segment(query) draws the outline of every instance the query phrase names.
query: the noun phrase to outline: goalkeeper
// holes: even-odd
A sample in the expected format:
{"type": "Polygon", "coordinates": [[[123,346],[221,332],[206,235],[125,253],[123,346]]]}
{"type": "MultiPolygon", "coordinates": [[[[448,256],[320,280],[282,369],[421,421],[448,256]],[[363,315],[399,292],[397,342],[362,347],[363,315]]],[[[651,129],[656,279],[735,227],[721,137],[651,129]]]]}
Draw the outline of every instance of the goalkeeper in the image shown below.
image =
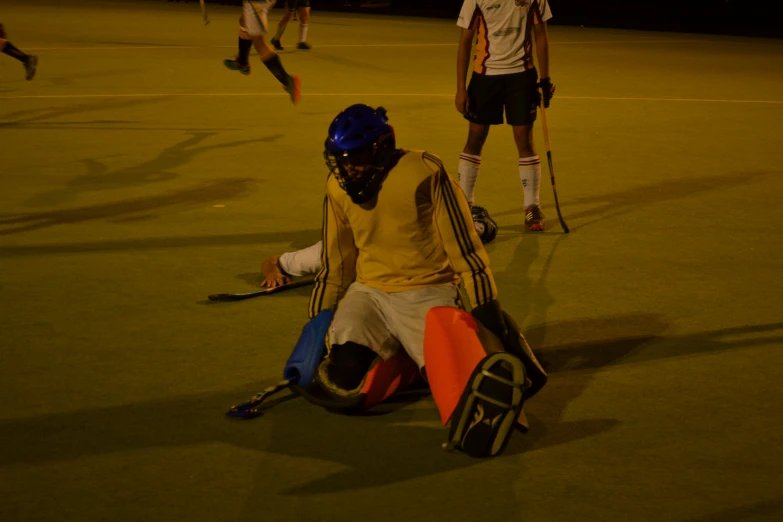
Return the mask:
{"type": "Polygon", "coordinates": [[[501,311],[487,254],[473,226],[470,208],[459,186],[448,176],[439,158],[425,151],[399,149],[384,109],[355,104],[339,114],[331,124],[323,152],[330,170],[326,185],[320,266],[310,300],[309,315],[312,319],[325,310],[335,310],[327,340],[328,354],[318,366],[312,384],[300,390],[307,399],[333,410],[366,409],[423,375],[429,382],[444,424],[450,423],[449,444],[475,457],[497,455],[502,451],[522,410],[522,402],[543,387],[547,378],[510,317],[501,311]],[[463,311],[458,286],[462,283],[472,315],[463,311]]]}

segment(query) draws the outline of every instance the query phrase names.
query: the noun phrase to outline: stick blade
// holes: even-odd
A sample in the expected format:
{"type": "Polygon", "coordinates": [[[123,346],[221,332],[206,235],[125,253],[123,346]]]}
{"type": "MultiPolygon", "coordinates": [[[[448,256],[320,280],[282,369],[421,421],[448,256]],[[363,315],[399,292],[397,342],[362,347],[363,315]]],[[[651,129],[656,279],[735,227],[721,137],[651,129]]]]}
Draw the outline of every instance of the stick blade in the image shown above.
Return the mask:
{"type": "Polygon", "coordinates": [[[253,406],[253,401],[248,401],[232,407],[225,413],[228,416],[236,419],[245,420],[256,418],[262,416],[263,413],[253,406]]]}

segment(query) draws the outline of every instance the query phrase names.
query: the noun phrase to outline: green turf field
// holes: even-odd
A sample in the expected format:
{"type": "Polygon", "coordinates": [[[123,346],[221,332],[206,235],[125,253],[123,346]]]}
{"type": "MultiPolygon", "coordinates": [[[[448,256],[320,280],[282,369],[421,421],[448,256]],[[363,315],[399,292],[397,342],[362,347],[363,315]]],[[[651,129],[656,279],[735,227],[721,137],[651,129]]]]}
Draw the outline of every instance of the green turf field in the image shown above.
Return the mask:
{"type": "MultiPolygon", "coordinates": [[[[527,406],[532,432],[513,437],[504,456],[484,462],[439,450],[446,436],[431,398],[391,403],[364,417],[337,417],[299,399],[286,401],[256,421],[231,421],[222,416],[227,408],[276,381],[306,319],[307,288],[235,304],[206,305],[207,293],[253,291],[265,256],[310,245],[319,235],[325,169],[321,153],[329,122],[344,106],[359,102],[386,106],[402,147],[426,149],[441,156],[454,175],[467,127],[453,106],[457,32],[454,22],[313,12],[309,38],[314,51],[281,53],[286,69],[303,77],[303,102],[295,108],[255,55],[249,78],[224,69],[221,61],[235,53],[238,8],[210,5],[211,25],[203,27],[198,3],[0,0],[0,18],[15,46],[40,56],[38,77],[26,83],[20,63],[0,55],[0,328],[0,517],[2,521],[518,521],[763,521],[783,519],[783,418],[780,398],[783,337],[783,166],[779,124],[783,119],[783,41],[550,26],[552,75],[558,89],[548,115],[561,205],[572,234],[560,233],[545,169],[541,195],[551,229],[540,236],[522,233],[522,194],[510,128],[496,127],[488,138],[477,195],[502,227],[489,250],[502,302],[549,364],[550,384],[527,406]]],[[[293,50],[298,27],[290,26],[282,42],[293,50]]]]}

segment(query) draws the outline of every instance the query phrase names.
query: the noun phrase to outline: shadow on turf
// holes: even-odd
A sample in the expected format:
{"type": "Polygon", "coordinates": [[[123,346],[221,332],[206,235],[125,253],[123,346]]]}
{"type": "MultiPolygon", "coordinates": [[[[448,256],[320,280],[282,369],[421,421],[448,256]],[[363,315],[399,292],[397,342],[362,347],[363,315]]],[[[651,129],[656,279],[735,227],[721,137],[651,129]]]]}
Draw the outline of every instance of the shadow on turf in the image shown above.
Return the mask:
{"type": "MultiPolygon", "coordinates": [[[[111,241],[57,244],[0,246],[0,257],[18,257],[47,255],[71,253],[102,253],[133,250],[155,250],[177,248],[187,248],[197,246],[230,246],[239,245],[282,244],[305,245],[312,244],[320,235],[321,229],[313,229],[288,232],[275,232],[188,236],[149,238],[111,241]]],[[[82,220],[74,221],[69,220],[64,223],[78,222],[82,220]]],[[[2,226],[2,218],[0,218],[0,226],[2,226]]],[[[0,230],[0,236],[4,234],[0,230]]]]}
{"type": "MultiPolygon", "coordinates": [[[[281,404],[256,421],[233,421],[223,416],[228,407],[241,402],[263,387],[263,383],[229,392],[0,421],[4,442],[0,451],[0,466],[67,460],[88,456],[158,447],[179,447],[217,442],[291,457],[336,463],[344,469],[328,476],[308,477],[305,470],[272,470],[271,476],[290,472],[297,486],[276,489],[286,495],[310,495],[375,487],[484,463],[461,454],[446,454],[439,449],[447,433],[439,424],[434,405],[426,398],[429,409],[406,407],[422,397],[420,393],[379,406],[374,415],[356,416],[333,415],[300,399],[281,404]]],[[[636,314],[623,316],[553,323],[530,329],[526,334],[542,343],[539,351],[550,373],[550,384],[525,407],[532,425],[529,435],[514,434],[505,455],[509,456],[589,437],[609,430],[620,421],[610,418],[564,421],[563,414],[569,404],[581,395],[599,369],[620,364],[744,348],[765,343],[783,342],[783,323],[739,327],[688,335],[664,336],[667,325],[655,315],[636,314]]],[[[259,471],[258,486],[268,480],[270,469],[259,471]]],[[[493,469],[477,466],[477,478],[493,469]]]]}
{"type": "MultiPolygon", "coordinates": [[[[102,219],[107,220],[118,220],[134,218],[158,217],[164,209],[202,207],[209,204],[234,199],[248,195],[259,180],[247,178],[225,178],[169,193],[90,206],[41,212],[6,215],[0,215],[0,236],[14,234],[61,225],[67,225],[102,219]]],[[[187,246],[201,244],[199,238],[187,237],[183,238],[160,238],[136,241],[130,240],[123,241],[60,245],[31,246],[29,250],[25,247],[0,247],[0,251],[5,255],[27,255],[31,253],[78,252],[121,250],[135,248],[146,241],[149,247],[159,248],[163,246],[182,246],[182,240],[187,246]]],[[[217,244],[223,244],[233,236],[215,236],[217,244]]]]}
{"type": "MultiPolygon", "coordinates": [[[[570,225],[571,232],[602,221],[635,211],[645,206],[668,201],[686,199],[698,194],[714,191],[724,191],[732,187],[760,181],[768,177],[779,176],[782,172],[770,171],[757,171],[755,172],[734,173],[707,177],[685,178],[674,181],[666,180],[647,185],[632,187],[620,191],[583,197],[574,197],[559,195],[564,218],[567,223],[585,218],[590,220],[575,226],[570,225]],[[575,212],[570,209],[576,206],[587,206],[587,209],[575,212]]],[[[549,213],[547,221],[550,230],[555,229],[560,231],[554,207],[549,213]]],[[[492,214],[495,218],[524,213],[523,207],[492,214]]],[[[499,235],[498,240],[506,239],[499,235]]]]}
{"type": "Polygon", "coordinates": [[[106,158],[91,158],[79,160],[86,168],[88,173],[70,180],[65,188],[50,191],[37,195],[27,202],[27,206],[44,206],[61,204],[72,199],[82,193],[92,191],[114,190],[169,181],[181,176],[173,171],[190,163],[196,156],[210,151],[252,144],[269,143],[279,140],[283,135],[276,135],[209,145],[200,145],[203,141],[218,134],[210,132],[188,132],[191,137],[164,149],[153,159],[134,165],[118,169],[112,169],[100,161],[106,158]]]}
{"type": "MultiPolygon", "coordinates": [[[[53,129],[51,125],[66,124],[70,122],[50,121],[61,117],[100,111],[115,111],[164,101],[169,98],[165,96],[158,96],[154,97],[126,98],[121,99],[103,98],[58,108],[48,107],[44,108],[19,110],[3,114],[0,123],[0,128],[13,128],[17,129],[38,128],[40,124],[45,124],[47,129],[53,129]]],[[[72,129],[69,125],[62,128],[72,129]]]]}

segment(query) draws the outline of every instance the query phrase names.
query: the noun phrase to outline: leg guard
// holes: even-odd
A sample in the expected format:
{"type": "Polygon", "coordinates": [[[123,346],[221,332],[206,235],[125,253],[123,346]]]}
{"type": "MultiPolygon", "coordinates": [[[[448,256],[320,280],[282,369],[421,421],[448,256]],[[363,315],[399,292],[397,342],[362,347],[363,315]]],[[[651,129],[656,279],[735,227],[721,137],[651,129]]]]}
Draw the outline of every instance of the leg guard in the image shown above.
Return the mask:
{"type": "Polygon", "coordinates": [[[306,324],[295,347],[284,368],[284,378],[300,386],[307,386],[311,384],[317,368],[322,359],[326,347],[325,340],[328,329],[334,315],[331,310],[323,310],[306,324]]]}
{"type": "Polygon", "coordinates": [[[379,358],[378,362],[371,368],[365,380],[362,392],[365,396],[363,407],[367,409],[382,402],[398,391],[402,391],[420,378],[420,372],[418,366],[407,354],[404,350],[400,351],[385,361],[379,358]]]}
{"type": "Polygon", "coordinates": [[[324,360],[319,366],[312,384],[306,387],[296,387],[295,390],[309,401],[325,408],[345,413],[356,413],[364,411],[381,402],[415,382],[420,376],[418,367],[403,350],[385,360],[376,355],[355,388],[349,389],[337,383],[335,376],[347,365],[341,364],[342,368],[336,366],[341,362],[328,359],[324,360]]]}
{"type": "Polygon", "coordinates": [[[518,357],[504,351],[499,339],[484,328],[471,314],[453,307],[435,307],[428,312],[424,340],[424,355],[430,387],[444,425],[450,421],[448,448],[461,450],[475,457],[495,456],[505,448],[515,422],[521,413],[526,380],[524,365],[518,357]]]}
{"type": "Polygon", "coordinates": [[[509,314],[504,311],[503,314],[508,331],[508,339],[504,346],[505,350],[515,355],[521,359],[524,365],[526,375],[531,385],[525,390],[524,399],[526,400],[534,395],[547,383],[548,377],[545,371],[536,358],[532,350],[525,339],[516,323],[509,314]]]}

